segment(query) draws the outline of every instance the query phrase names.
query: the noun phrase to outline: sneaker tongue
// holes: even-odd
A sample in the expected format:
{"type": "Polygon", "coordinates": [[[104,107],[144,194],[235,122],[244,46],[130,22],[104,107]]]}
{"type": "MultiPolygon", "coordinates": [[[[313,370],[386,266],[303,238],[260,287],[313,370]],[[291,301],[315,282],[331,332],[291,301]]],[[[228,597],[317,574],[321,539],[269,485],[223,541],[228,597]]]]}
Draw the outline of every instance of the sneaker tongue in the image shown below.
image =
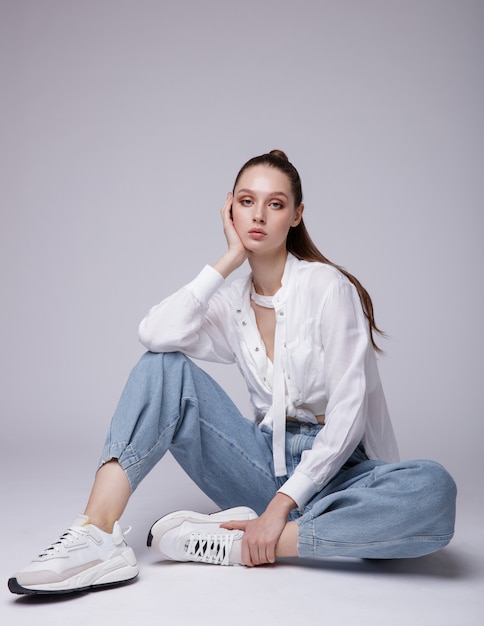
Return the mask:
{"type": "Polygon", "coordinates": [[[233,543],[230,553],[230,563],[232,564],[243,565],[242,556],[242,542],[240,538],[236,538],[233,543]]]}
{"type": "Polygon", "coordinates": [[[71,523],[71,527],[82,527],[87,525],[90,523],[89,518],[88,516],[79,514],[72,524],[71,523]]]}

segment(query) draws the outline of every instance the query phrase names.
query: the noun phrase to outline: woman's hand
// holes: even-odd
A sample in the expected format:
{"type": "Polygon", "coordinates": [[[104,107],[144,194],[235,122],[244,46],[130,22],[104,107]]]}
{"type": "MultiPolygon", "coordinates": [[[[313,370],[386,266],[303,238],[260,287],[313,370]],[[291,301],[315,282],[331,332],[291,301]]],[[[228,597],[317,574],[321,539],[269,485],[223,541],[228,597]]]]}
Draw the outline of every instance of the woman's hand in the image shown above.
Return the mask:
{"type": "Polygon", "coordinates": [[[234,226],[231,213],[233,198],[233,194],[228,192],[226,200],[221,210],[221,215],[223,223],[224,234],[227,242],[228,249],[226,253],[214,264],[214,268],[225,278],[242,264],[247,259],[248,251],[244,246],[234,226]]]}
{"type": "Polygon", "coordinates": [[[233,194],[229,192],[225,202],[221,210],[221,214],[224,231],[228,246],[228,250],[244,256],[244,261],[247,256],[247,252],[233,224],[232,214],[233,194]]]}
{"type": "Polygon", "coordinates": [[[231,521],[220,526],[226,529],[236,529],[244,531],[244,535],[242,543],[242,560],[245,565],[250,567],[275,562],[277,545],[286,526],[288,513],[296,507],[296,503],[286,495],[278,493],[261,516],[253,520],[243,521],[231,521]]]}

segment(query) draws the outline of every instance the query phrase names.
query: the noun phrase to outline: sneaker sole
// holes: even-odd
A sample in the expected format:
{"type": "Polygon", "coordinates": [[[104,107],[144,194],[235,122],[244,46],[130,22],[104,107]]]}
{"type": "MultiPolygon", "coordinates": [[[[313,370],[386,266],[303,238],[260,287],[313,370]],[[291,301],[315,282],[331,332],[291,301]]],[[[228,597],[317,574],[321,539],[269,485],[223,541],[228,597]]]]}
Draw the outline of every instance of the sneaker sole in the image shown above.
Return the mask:
{"type": "Polygon", "coordinates": [[[8,587],[11,592],[18,595],[53,594],[62,594],[79,592],[116,586],[128,583],[138,576],[139,570],[133,550],[129,548],[122,555],[81,572],[70,578],[54,583],[38,584],[25,587],[21,585],[16,577],[9,579],[8,587]],[[119,563],[119,567],[112,568],[119,563]]]}
{"type": "Polygon", "coordinates": [[[247,507],[237,507],[225,510],[211,514],[203,514],[190,511],[176,511],[164,516],[156,521],[152,526],[148,534],[147,541],[147,546],[159,553],[163,555],[157,547],[160,536],[172,528],[178,526],[181,522],[187,521],[195,523],[202,522],[216,522],[225,523],[233,520],[242,521],[255,519],[259,516],[253,510],[247,507]]]}

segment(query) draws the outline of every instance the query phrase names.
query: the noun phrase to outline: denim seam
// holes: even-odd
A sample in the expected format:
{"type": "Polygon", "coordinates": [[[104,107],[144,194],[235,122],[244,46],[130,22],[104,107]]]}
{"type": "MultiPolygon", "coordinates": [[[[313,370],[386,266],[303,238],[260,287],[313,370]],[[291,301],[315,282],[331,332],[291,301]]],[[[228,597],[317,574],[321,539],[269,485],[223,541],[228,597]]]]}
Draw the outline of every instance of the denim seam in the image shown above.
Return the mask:
{"type": "Polygon", "coordinates": [[[234,443],[233,440],[226,437],[221,434],[219,430],[215,428],[208,422],[200,418],[200,423],[202,423],[215,435],[219,438],[229,443],[230,446],[236,450],[237,450],[240,455],[252,463],[253,466],[255,467],[265,475],[271,479],[274,479],[274,474],[268,471],[262,466],[257,463],[251,456],[247,454],[245,450],[234,443]]]}

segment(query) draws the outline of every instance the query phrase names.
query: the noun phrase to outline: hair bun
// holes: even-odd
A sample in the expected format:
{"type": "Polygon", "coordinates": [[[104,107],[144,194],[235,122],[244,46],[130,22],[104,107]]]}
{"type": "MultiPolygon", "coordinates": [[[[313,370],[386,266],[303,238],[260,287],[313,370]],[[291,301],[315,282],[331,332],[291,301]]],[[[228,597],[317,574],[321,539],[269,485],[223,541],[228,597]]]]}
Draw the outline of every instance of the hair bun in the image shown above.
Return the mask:
{"type": "Polygon", "coordinates": [[[289,161],[288,156],[283,151],[276,149],[272,150],[271,150],[269,154],[273,155],[286,161],[289,161]]]}

